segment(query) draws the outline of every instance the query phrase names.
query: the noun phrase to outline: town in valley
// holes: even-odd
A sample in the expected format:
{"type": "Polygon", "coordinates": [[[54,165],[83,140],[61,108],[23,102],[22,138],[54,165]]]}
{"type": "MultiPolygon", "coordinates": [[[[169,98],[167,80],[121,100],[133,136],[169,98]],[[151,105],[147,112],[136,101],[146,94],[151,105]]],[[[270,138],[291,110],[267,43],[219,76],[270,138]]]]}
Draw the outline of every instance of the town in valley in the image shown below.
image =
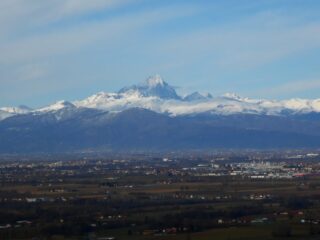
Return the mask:
{"type": "Polygon", "coordinates": [[[52,155],[28,155],[24,156],[6,155],[1,156],[0,169],[0,216],[0,239],[191,239],[244,239],[249,233],[252,239],[318,239],[320,235],[320,217],[318,210],[320,206],[320,151],[229,151],[213,152],[127,153],[52,155]]]}

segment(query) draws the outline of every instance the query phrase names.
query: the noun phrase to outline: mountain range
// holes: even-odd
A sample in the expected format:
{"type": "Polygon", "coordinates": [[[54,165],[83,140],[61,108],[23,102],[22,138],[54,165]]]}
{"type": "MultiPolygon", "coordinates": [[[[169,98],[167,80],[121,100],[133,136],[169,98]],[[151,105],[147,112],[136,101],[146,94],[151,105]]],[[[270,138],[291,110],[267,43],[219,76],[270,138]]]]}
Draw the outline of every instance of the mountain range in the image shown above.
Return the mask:
{"type": "Polygon", "coordinates": [[[245,98],[229,93],[222,96],[214,97],[210,94],[192,93],[186,96],[180,96],[173,87],[163,80],[160,76],[156,75],[139,84],[122,88],[116,93],[100,92],[82,100],[70,102],[66,101],[59,101],[53,104],[36,109],[32,109],[25,106],[0,108],[0,153],[66,152],[73,151],[136,151],[185,150],[235,148],[257,148],[261,149],[280,148],[320,148],[320,99],[310,100],[306,99],[274,100],[245,98]]]}

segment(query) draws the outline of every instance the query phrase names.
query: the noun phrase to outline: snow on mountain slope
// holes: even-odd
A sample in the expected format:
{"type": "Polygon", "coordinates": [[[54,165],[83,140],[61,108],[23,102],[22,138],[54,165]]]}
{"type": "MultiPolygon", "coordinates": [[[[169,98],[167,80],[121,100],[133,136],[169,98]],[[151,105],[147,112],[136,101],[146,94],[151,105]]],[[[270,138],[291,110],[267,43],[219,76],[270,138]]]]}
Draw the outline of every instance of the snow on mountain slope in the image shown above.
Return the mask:
{"type": "MultiPolygon", "coordinates": [[[[134,87],[130,87],[121,90],[117,93],[107,93],[101,92],[81,101],[73,102],[76,106],[81,107],[96,108],[102,110],[118,112],[135,107],[148,109],[160,113],[167,113],[173,116],[191,114],[196,114],[206,112],[210,112],[216,114],[228,115],[242,113],[274,115],[280,115],[285,112],[289,112],[293,114],[300,114],[314,112],[320,112],[320,99],[313,100],[297,99],[293,99],[280,101],[272,100],[267,100],[244,98],[232,93],[228,93],[222,96],[213,98],[212,95],[204,96],[197,92],[191,94],[183,98],[170,98],[170,99],[147,95],[134,87]]],[[[158,84],[170,86],[165,82],[157,80],[158,81],[152,83],[153,86],[158,84]]]]}
{"type": "Polygon", "coordinates": [[[255,99],[245,98],[232,93],[228,93],[222,96],[213,98],[210,94],[205,96],[195,92],[183,98],[177,95],[174,89],[169,84],[162,80],[160,76],[155,76],[147,79],[145,83],[123,88],[117,93],[109,93],[101,92],[83,100],[74,102],[77,107],[95,108],[107,111],[118,112],[132,108],[145,108],[160,113],[166,113],[172,116],[192,114],[197,114],[206,112],[214,114],[219,114],[226,115],[243,113],[252,114],[280,115],[286,112],[293,114],[300,114],[314,112],[320,112],[320,99],[312,100],[294,99],[279,101],[273,100],[255,99]]]}
{"type": "Polygon", "coordinates": [[[22,114],[29,113],[32,109],[26,106],[19,106],[17,107],[4,107],[0,108],[0,120],[2,120],[9,117],[19,114],[22,114]]]}
{"type": "Polygon", "coordinates": [[[16,115],[17,114],[13,114],[9,112],[2,110],[0,110],[0,121],[9,117],[16,115]]]}
{"type": "Polygon", "coordinates": [[[210,112],[216,114],[228,115],[232,114],[245,113],[256,114],[279,115],[284,111],[292,111],[293,113],[297,113],[320,112],[319,104],[319,100],[305,100],[295,101],[291,100],[285,101],[258,100],[254,99],[235,97],[237,98],[232,98],[228,95],[214,98],[202,98],[198,100],[187,101],[174,99],[162,99],[158,97],[144,97],[138,92],[132,92],[128,91],[124,93],[99,93],[81,101],[74,102],[75,105],[79,107],[95,108],[108,111],[119,112],[131,108],[145,108],[160,113],[167,113],[173,116],[191,114],[196,114],[206,112],[210,112]]]}
{"type": "Polygon", "coordinates": [[[320,112],[320,99],[311,100],[301,99],[289,99],[291,100],[283,101],[282,101],[284,109],[285,108],[286,108],[302,112],[308,112],[312,111],[316,112],[320,112]]]}
{"type": "Polygon", "coordinates": [[[15,114],[21,114],[26,113],[31,111],[32,109],[26,106],[19,106],[17,107],[4,107],[0,108],[0,110],[10,113],[15,114]]]}
{"type": "Polygon", "coordinates": [[[209,94],[205,96],[197,92],[191,94],[184,98],[179,97],[173,88],[158,76],[148,78],[144,84],[123,88],[117,93],[109,93],[101,92],[91,96],[83,100],[74,102],[74,105],[78,107],[94,108],[114,112],[120,112],[127,109],[134,108],[142,108],[151,110],[160,113],[167,113],[172,116],[209,112],[226,115],[243,112],[244,113],[263,113],[266,111],[264,107],[257,105],[256,101],[250,102],[249,100],[243,101],[239,98],[234,98],[234,95],[214,98],[209,94]]]}
{"type": "Polygon", "coordinates": [[[120,112],[127,109],[134,108],[143,108],[152,110],[158,112],[162,112],[162,105],[169,100],[164,100],[160,98],[156,97],[146,97],[142,96],[139,92],[133,91],[128,91],[124,93],[107,93],[101,92],[97,94],[91,96],[81,101],[74,101],[74,105],[78,107],[95,108],[108,111],[115,112],[120,112]]]}
{"type": "Polygon", "coordinates": [[[192,115],[202,113],[217,114],[224,115],[239,114],[243,113],[248,114],[274,115],[293,114],[304,114],[314,112],[320,112],[320,99],[311,100],[303,99],[293,99],[277,101],[275,100],[255,99],[245,98],[232,93],[228,93],[219,97],[213,97],[209,94],[205,95],[195,92],[183,98],[178,95],[173,87],[164,81],[159,75],[147,79],[144,83],[123,88],[116,93],[112,93],[100,92],[82,100],[71,102],[63,101],[59,101],[51,105],[31,111],[29,108],[0,108],[0,120],[19,114],[29,113],[38,114],[53,113],[57,112],[57,118],[62,118],[63,111],[70,115],[79,108],[91,108],[111,112],[120,112],[132,108],[142,108],[154,111],[158,113],[164,113],[172,116],[185,115],[192,115]]]}
{"type": "Polygon", "coordinates": [[[281,114],[279,113],[284,112],[290,111],[294,114],[303,114],[313,112],[320,112],[320,99],[311,100],[305,99],[290,99],[288,100],[277,101],[275,100],[262,100],[256,101],[256,104],[268,110],[269,115],[281,114]]]}
{"type": "Polygon", "coordinates": [[[0,121],[9,117],[21,114],[28,114],[28,113],[37,115],[42,114],[44,114],[49,112],[53,113],[57,113],[57,118],[61,118],[62,116],[64,111],[61,112],[60,110],[68,110],[69,115],[70,114],[70,110],[78,108],[76,106],[71,103],[67,101],[61,101],[57,101],[56,103],[40,108],[34,110],[25,106],[13,107],[6,107],[0,108],[0,121]],[[60,111],[59,113],[57,112],[60,111]]]}
{"type": "Polygon", "coordinates": [[[60,110],[64,108],[75,108],[76,106],[71,103],[67,101],[61,100],[62,101],[57,101],[57,102],[51,105],[43,107],[44,108],[37,109],[34,111],[32,112],[38,113],[45,112],[49,112],[56,111],[60,110]]]}

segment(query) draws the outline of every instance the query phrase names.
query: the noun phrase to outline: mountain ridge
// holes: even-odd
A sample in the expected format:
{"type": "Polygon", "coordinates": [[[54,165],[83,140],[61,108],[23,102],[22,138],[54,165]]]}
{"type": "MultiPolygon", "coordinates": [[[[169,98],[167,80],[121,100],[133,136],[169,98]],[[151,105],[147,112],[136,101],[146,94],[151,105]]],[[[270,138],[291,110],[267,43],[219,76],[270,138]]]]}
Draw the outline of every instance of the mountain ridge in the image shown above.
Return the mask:
{"type": "MultiPolygon", "coordinates": [[[[262,127],[267,123],[272,123],[271,119],[262,120],[253,127],[247,128],[253,120],[246,115],[241,115],[242,124],[236,115],[233,120],[228,120],[229,115],[220,120],[217,114],[218,119],[204,119],[188,117],[172,117],[145,109],[137,108],[132,108],[116,114],[89,109],[84,109],[77,115],[59,121],[48,113],[44,115],[20,115],[5,120],[0,123],[0,153],[72,152],[77,151],[158,151],[210,149],[224,149],[231,148],[235,149],[252,148],[264,149],[273,148],[319,148],[320,137],[319,124],[302,132],[298,125],[295,131],[279,128],[279,117],[270,116],[274,122],[268,128],[262,127]],[[316,135],[309,133],[316,131],[316,135]],[[237,122],[236,126],[232,121],[237,122]]],[[[287,122],[282,119],[284,126],[287,122]]]]}
{"type": "Polygon", "coordinates": [[[57,101],[56,103],[36,109],[7,107],[0,108],[0,120],[20,114],[33,113],[39,113],[47,111],[54,111],[65,107],[88,108],[98,109],[103,111],[118,112],[132,108],[145,108],[160,113],[166,113],[172,116],[199,114],[209,112],[214,114],[229,115],[242,113],[247,114],[274,115],[287,115],[316,113],[320,111],[320,99],[311,100],[298,98],[278,101],[274,100],[245,98],[233,93],[228,93],[221,96],[214,97],[209,93],[205,95],[196,91],[184,97],[180,96],[176,93],[175,88],[171,86],[158,75],[147,78],[145,82],[120,89],[119,91],[114,93],[100,92],[84,99],[71,102],[65,101],[57,101]]]}
{"type": "Polygon", "coordinates": [[[233,148],[237,149],[248,148],[271,149],[286,148],[320,148],[320,99],[310,100],[293,99],[285,101],[266,100],[245,98],[234,94],[227,94],[223,96],[213,97],[209,95],[203,95],[197,92],[185,97],[176,98],[175,94],[170,95],[175,89],[157,76],[154,80],[149,78],[145,83],[132,86],[115,93],[100,92],[80,101],[58,101],[51,105],[36,109],[23,108],[0,108],[0,114],[8,114],[0,120],[0,153],[16,153],[94,151],[136,151],[207,150],[233,148]]]}

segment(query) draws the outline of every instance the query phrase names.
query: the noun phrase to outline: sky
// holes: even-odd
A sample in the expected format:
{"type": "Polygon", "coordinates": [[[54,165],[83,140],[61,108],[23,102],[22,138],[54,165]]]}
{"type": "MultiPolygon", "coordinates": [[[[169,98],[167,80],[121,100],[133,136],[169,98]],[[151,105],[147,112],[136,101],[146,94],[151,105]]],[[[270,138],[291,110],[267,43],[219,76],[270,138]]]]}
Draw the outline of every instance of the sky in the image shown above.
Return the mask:
{"type": "Polygon", "coordinates": [[[85,98],[99,91],[114,92],[125,86],[138,83],[155,74],[160,74],[165,81],[174,86],[182,94],[194,91],[209,92],[216,96],[231,92],[247,97],[274,99],[301,98],[320,98],[320,1],[316,0],[89,0],[0,0],[0,106],[16,106],[22,104],[32,107],[40,107],[62,99],[71,101],[85,98]]]}

